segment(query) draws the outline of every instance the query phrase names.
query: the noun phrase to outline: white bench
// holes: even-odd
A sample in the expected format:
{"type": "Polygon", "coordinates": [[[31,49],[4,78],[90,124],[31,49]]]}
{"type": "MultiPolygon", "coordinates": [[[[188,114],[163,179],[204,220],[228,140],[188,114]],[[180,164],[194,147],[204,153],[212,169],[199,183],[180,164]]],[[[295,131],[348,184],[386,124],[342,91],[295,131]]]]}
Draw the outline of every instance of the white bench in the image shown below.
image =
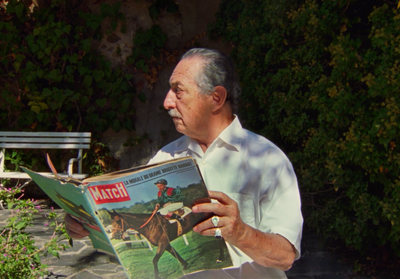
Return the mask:
{"type": "MultiPolygon", "coordinates": [[[[87,132],[4,132],[0,131],[0,178],[27,179],[31,179],[25,172],[12,172],[4,171],[5,151],[7,149],[77,149],[78,153],[77,158],[73,158],[69,160],[67,173],[58,173],[59,176],[80,179],[86,178],[89,174],[82,174],[82,161],[83,149],[90,149],[91,133],[87,132]],[[76,161],[78,164],[78,173],[73,173],[73,165],[76,161]]],[[[41,174],[47,176],[53,176],[52,172],[43,172],[45,173],[38,172],[41,174]]]]}

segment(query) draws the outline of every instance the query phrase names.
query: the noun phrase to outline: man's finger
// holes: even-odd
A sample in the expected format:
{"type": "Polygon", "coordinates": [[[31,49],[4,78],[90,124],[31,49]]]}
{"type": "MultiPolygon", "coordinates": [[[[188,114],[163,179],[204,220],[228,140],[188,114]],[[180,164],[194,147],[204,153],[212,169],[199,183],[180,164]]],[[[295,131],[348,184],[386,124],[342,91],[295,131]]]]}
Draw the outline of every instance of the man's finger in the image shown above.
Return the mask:
{"type": "Polygon", "coordinates": [[[233,201],[230,197],[223,193],[218,191],[208,191],[210,198],[213,199],[217,200],[222,204],[228,205],[232,203],[233,201]]]}
{"type": "Polygon", "coordinates": [[[85,234],[80,233],[76,233],[70,230],[66,229],[67,234],[68,234],[71,238],[80,239],[89,235],[89,233],[85,233],[83,232],[88,232],[85,230],[82,232],[85,234]]]}
{"type": "Polygon", "coordinates": [[[67,233],[70,237],[75,238],[81,238],[85,237],[89,235],[89,231],[85,229],[84,228],[82,224],[81,224],[70,216],[69,214],[66,214],[64,218],[65,225],[67,233]]]}
{"type": "Polygon", "coordinates": [[[224,205],[217,203],[201,203],[203,204],[198,204],[192,207],[193,212],[196,213],[204,212],[205,213],[213,213],[220,216],[226,215],[226,210],[224,209],[225,207],[224,205]]]}

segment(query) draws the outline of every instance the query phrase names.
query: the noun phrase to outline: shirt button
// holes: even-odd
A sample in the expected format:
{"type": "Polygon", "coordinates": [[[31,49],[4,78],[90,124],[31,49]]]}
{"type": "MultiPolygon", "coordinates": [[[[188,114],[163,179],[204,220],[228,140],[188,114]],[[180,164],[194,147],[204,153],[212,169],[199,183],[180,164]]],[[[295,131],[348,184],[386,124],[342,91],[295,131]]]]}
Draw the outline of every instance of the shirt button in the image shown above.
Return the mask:
{"type": "Polygon", "coordinates": [[[206,163],[206,161],[202,161],[203,165],[207,164],[206,163]]]}

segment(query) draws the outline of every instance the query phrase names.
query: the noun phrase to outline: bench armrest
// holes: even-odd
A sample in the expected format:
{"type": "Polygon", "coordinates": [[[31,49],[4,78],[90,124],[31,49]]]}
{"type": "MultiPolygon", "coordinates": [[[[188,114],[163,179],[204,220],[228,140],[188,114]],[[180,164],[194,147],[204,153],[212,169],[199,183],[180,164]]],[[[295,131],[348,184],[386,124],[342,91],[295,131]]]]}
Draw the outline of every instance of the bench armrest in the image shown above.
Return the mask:
{"type": "Polygon", "coordinates": [[[77,158],[72,158],[69,160],[68,167],[68,177],[71,178],[72,178],[73,170],[73,164],[74,162],[78,162],[78,173],[81,174],[82,172],[82,149],[79,149],[78,156],[77,158]]]}

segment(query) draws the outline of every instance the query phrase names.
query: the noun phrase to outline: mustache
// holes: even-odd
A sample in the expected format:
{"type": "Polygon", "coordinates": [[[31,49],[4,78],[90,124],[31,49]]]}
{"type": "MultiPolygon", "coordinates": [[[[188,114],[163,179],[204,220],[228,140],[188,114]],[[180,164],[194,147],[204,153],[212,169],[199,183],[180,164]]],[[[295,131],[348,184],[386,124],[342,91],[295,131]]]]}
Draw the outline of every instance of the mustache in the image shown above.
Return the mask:
{"type": "Polygon", "coordinates": [[[170,109],[169,111],[168,109],[168,113],[171,117],[182,118],[182,116],[179,112],[174,109],[170,109]]]}

